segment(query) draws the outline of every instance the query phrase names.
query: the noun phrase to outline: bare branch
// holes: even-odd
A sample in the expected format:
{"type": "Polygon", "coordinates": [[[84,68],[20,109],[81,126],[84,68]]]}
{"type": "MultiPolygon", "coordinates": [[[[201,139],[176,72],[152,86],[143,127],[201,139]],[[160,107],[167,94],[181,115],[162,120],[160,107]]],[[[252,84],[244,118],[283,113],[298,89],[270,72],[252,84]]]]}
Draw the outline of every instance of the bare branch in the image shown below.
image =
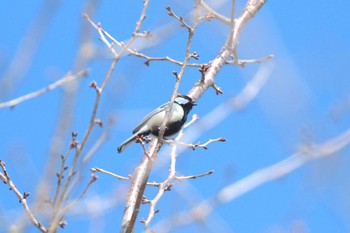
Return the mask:
{"type": "MultiPolygon", "coordinates": [[[[111,37],[107,32],[102,29],[100,23],[99,24],[95,24],[90,18],[87,13],[83,13],[83,17],[97,30],[100,36],[101,41],[104,42],[109,49],[112,54],[116,57],[118,56],[118,53],[115,51],[114,46],[114,45],[107,40],[106,35],[110,40],[111,38],[111,37]]],[[[115,40],[112,40],[114,44],[120,45],[120,42],[116,43],[117,41],[113,38],[115,40]]]]}
{"type": "Polygon", "coordinates": [[[221,88],[216,86],[214,82],[214,84],[212,86],[216,93],[216,95],[223,94],[225,93],[221,90],[221,88]]]}
{"type": "Polygon", "coordinates": [[[216,207],[225,203],[232,201],[264,184],[282,177],[288,175],[295,170],[303,166],[311,160],[334,155],[350,145],[350,129],[349,129],[338,136],[323,143],[314,145],[308,146],[295,153],[283,160],[277,163],[256,171],[246,177],[227,186],[220,190],[215,197],[208,199],[196,204],[192,209],[179,213],[168,219],[161,221],[155,228],[157,233],[159,229],[166,229],[166,231],[163,230],[159,232],[169,231],[173,228],[189,224],[196,221],[205,219],[214,209],[216,207]]]}
{"type": "Polygon", "coordinates": [[[184,125],[183,129],[185,129],[189,127],[189,126],[193,124],[199,120],[199,118],[197,114],[193,114],[191,120],[187,123],[184,125]]]}
{"type": "MultiPolygon", "coordinates": [[[[151,155],[152,158],[156,158],[157,154],[159,150],[162,145],[162,140],[165,130],[166,123],[169,119],[171,109],[178,92],[178,89],[188,62],[191,57],[190,49],[192,44],[194,32],[198,25],[199,21],[198,22],[199,16],[195,21],[193,26],[191,27],[185,24],[182,18],[175,15],[171,10],[167,9],[168,11],[172,12],[171,15],[176,18],[181,22],[183,22],[183,24],[188,30],[188,38],[186,50],[186,53],[183,64],[178,75],[176,72],[176,81],[172,96],[167,108],[164,120],[160,128],[160,131],[158,136],[158,140],[152,142],[156,144],[156,148],[151,155]]],[[[168,184],[170,180],[172,180],[175,174],[174,165],[175,167],[176,154],[172,153],[171,157],[172,161],[169,178],[160,185],[159,190],[157,195],[153,201],[150,208],[149,216],[145,222],[145,228],[148,232],[150,225],[151,221],[156,213],[154,209],[156,204],[161,197],[167,189],[163,188],[168,184]]],[[[152,143],[150,147],[152,148],[152,143]]],[[[148,176],[149,174],[145,175],[148,176]]]]}
{"type": "MultiPolygon", "coordinates": [[[[244,17],[246,16],[241,16],[241,20],[239,26],[238,24],[237,30],[233,35],[237,36],[232,39],[229,37],[228,41],[234,41],[233,46],[231,47],[225,47],[218,55],[214,61],[210,63],[209,67],[206,71],[206,74],[202,76],[202,80],[195,85],[192,89],[187,95],[192,98],[195,102],[208,88],[214,84],[214,79],[216,75],[221,68],[226,62],[231,55],[237,46],[238,36],[243,26],[250,18],[244,17]]],[[[177,79],[171,101],[167,110],[166,116],[161,128],[158,140],[153,141],[151,144],[151,149],[149,153],[151,160],[155,159],[155,157],[158,152],[161,145],[166,122],[169,115],[169,110],[171,107],[175,98],[175,94],[177,94],[177,89],[185,68],[186,68],[190,53],[189,50],[192,40],[193,34],[193,30],[190,30],[188,26],[189,32],[189,36],[186,53],[184,64],[177,79]],[[152,145],[157,144],[155,148],[152,145]]],[[[138,197],[141,198],[140,192],[143,193],[144,191],[145,184],[149,175],[149,172],[152,166],[153,162],[148,164],[144,162],[145,158],[138,167],[136,171],[134,176],[136,177],[140,175],[139,171],[145,172],[142,175],[142,179],[139,179],[139,182],[132,184],[132,187],[136,186],[138,188],[133,191],[138,193],[138,197]],[[141,182],[142,184],[138,183],[141,182]]],[[[150,210],[149,218],[145,222],[146,231],[149,230],[150,222],[154,215],[154,206],[150,210]]],[[[163,189],[160,189],[155,199],[155,203],[164,193],[163,189]]],[[[171,164],[170,174],[174,174],[174,169],[171,164]]],[[[181,21],[182,21],[180,17],[174,16],[175,14],[171,13],[171,15],[181,21]]],[[[174,161],[177,155],[172,155],[172,161],[174,161]]],[[[135,196],[133,196],[133,202],[135,202],[135,196]]],[[[130,209],[129,204],[126,208],[130,209]]],[[[128,197],[131,198],[130,192],[128,197]]],[[[136,205],[137,209],[139,207],[136,205]]],[[[196,28],[195,26],[192,28],[196,28]]]]}
{"type": "MultiPolygon", "coordinates": [[[[169,117],[171,107],[177,94],[180,82],[183,76],[185,69],[189,64],[188,62],[191,57],[190,49],[192,44],[193,34],[198,24],[199,20],[204,19],[198,13],[194,25],[190,26],[184,21],[182,17],[178,16],[169,8],[167,8],[169,14],[181,23],[181,25],[187,28],[189,33],[184,62],[176,64],[181,65],[181,69],[178,74],[173,92],[166,114],[164,121],[161,127],[158,139],[153,139],[147,152],[143,144],[145,155],[139,165],[135,170],[132,180],[131,187],[128,194],[128,199],[126,202],[122,224],[122,228],[121,232],[132,232],[135,221],[138,214],[138,211],[150,171],[156,158],[161,145],[166,123],[169,117]]],[[[228,60],[235,48],[241,28],[250,18],[242,14],[241,19],[233,34],[229,38],[233,45],[226,43],[223,49],[218,55],[216,59],[208,65],[206,64],[198,67],[208,67],[207,69],[203,69],[201,82],[198,82],[188,95],[195,101],[201,96],[208,87],[214,86],[214,79],[217,73],[228,60]]],[[[148,65],[151,58],[130,49],[130,45],[138,36],[142,23],[145,18],[145,14],[149,1],[144,1],[144,7],[139,22],[131,39],[126,45],[122,42],[117,41],[99,26],[93,23],[88,17],[84,16],[98,31],[102,40],[115,55],[116,53],[113,46],[116,45],[123,49],[123,51],[145,59],[148,65]]],[[[172,153],[172,162],[169,176],[166,182],[160,183],[160,188],[151,208],[149,218],[145,221],[147,230],[151,220],[156,212],[154,208],[156,203],[167,188],[168,182],[174,179],[175,175],[175,169],[176,153],[172,153]]],[[[211,142],[202,145],[203,149],[211,142]]],[[[119,52],[118,57],[122,56],[123,52],[119,52]]],[[[164,58],[160,58],[169,61],[172,59],[164,58]]],[[[234,20],[230,21],[234,24],[234,20]]],[[[173,60],[172,62],[178,62],[173,60]]]]}
{"type": "Polygon", "coordinates": [[[213,170],[211,170],[207,172],[202,174],[187,176],[177,176],[173,179],[180,181],[191,179],[194,179],[210,175],[215,171],[213,170]]]}
{"type": "Polygon", "coordinates": [[[92,184],[93,183],[97,180],[97,176],[95,174],[91,174],[90,180],[84,189],[78,197],[69,205],[64,209],[61,215],[61,218],[63,218],[68,212],[70,210],[77,204],[88,191],[88,190],[92,184]]]}
{"type": "Polygon", "coordinates": [[[54,213],[56,211],[58,211],[57,206],[57,198],[58,198],[61,187],[62,181],[63,183],[64,173],[68,168],[66,165],[66,161],[71,152],[71,150],[77,146],[77,142],[76,140],[77,134],[73,132],[72,133],[72,140],[68,149],[68,150],[65,155],[61,155],[61,164],[60,171],[61,172],[57,173],[57,183],[53,201],[52,204],[54,209],[54,213]]]}
{"type": "Polygon", "coordinates": [[[149,201],[150,207],[149,214],[147,220],[144,221],[146,230],[146,232],[148,232],[150,225],[151,222],[155,214],[159,212],[159,210],[156,211],[155,209],[156,205],[160,199],[163,195],[166,190],[165,187],[166,184],[165,183],[161,183],[159,187],[159,190],[156,196],[153,200],[149,201]]]}
{"type": "Polygon", "coordinates": [[[207,5],[203,0],[197,0],[197,1],[199,4],[199,6],[203,7],[204,11],[205,10],[212,15],[218,20],[226,24],[230,24],[231,20],[228,18],[220,14],[207,5]]]}
{"type": "Polygon", "coordinates": [[[105,169],[94,167],[96,168],[93,168],[89,169],[93,172],[100,172],[111,176],[116,178],[120,180],[130,180],[130,178],[128,177],[121,176],[111,172],[104,170],[105,169]]]}
{"type": "MultiPolygon", "coordinates": [[[[64,144],[67,134],[71,128],[74,113],[79,90],[80,86],[78,80],[70,83],[69,88],[65,88],[58,107],[56,126],[51,141],[47,160],[45,170],[39,183],[36,188],[36,192],[41,197],[47,197],[45,198],[38,198],[35,207],[38,212],[42,212],[42,208],[46,206],[46,199],[50,194],[53,186],[52,179],[53,172],[57,167],[59,160],[57,160],[57,155],[61,154],[64,147],[64,144]]],[[[78,31],[79,37],[78,45],[72,67],[74,73],[85,68],[91,59],[96,58],[96,50],[91,40],[92,36],[89,25],[82,21],[80,26],[80,30],[78,31]]],[[[91,1],[86,1],[84,8],[88,11],[90,15],[94,14],[98,1],[93,0],[91,1]]],[[[20,229],[24,227],[24,224],[17,224],[15,225],[20,229]]],[[[60,42],[55,44],[60,45],[60,42]]]]}
{"type": "Polygon", "coordinates": [[[197,148],[202,148],[206,150],[208,149],[207,147],[210,143],[219,142],[225,142],[226,140],[225,138],[221,137],[222,138],[213,139],[209,139],[206,143],[200,144],[200,142],[196,143],[197,144],[192,144],[184,143],[180,141],[174,140],[165,140],[165,143],[170,144],[174,144],[189,148],[193,150],[195,150],[197,148]]]}
{"type": "Polygon", "coordinates": [[[277,163],[267,167],[259,170],[244,178],[239,181],[227,186],[220,191],[217,195],[217,200],[221,203],[231,201],[245,193],[246,193],[265,183],[282,177],[288,174],[307,163],[309,161],[313,159],[318,159],[322,157],[330,156],[334,155],[339,152],[350,144],[350,129],[336,137],[327,141],[317,145],[309,146],[301,150],[281,161],[277,163]]]}
{"type": "Polygon", "coordinates": [[[167,6],[169,7],[166,7],[166,10],[169,12],[168,15],[174,18],[180,22],[183,27],[187,28],[189,32],[194,30],[193,27],[192,27],[185,22],[183,18],[184,17],[178,16],[177,16],[171,8],[172,7],[167,6]]]}
{"type": "Polygon", "coordinates": [[[68,82],[73,81],[79,78],[84,77],[87,75],[87,70],[83,70],[74,75],[68,74],[59,80],[51,84],[44,88],[38,90],[34,92],[32,92],[17,98],[6,102],[0,103],[0,108],[10,107],[12,108],[23,102],[30,100],[30,99],[38,97],[63,85],[68,82]]]}
{"type": "MultiPolygon", "coordinates": [[[[125,180],[123,181],[129,180],[131,179],[131,175],[130,175],[127,177],[119,175],[116,174],[109,171],[104,170],[104,169],[99,168],[95,167],[97,168],[90,168],[91,172],[99,172],[103,173],[107,175],[109,175],[116,178],[120,180],[125,180]]],[[[160,184],[156,182],[147,182],[147,186],[150,186],[159,187],[160,184]]]]}
{"type": "Polygon", "coordinates": [[[236,64],[242,67],[245,67],[246,64],[251,63],[258,63],[258,64],[262,63],[262,62],[273,58],[275,56],[271,54],[262,58],[257,59],[243,60],[239,60],[236,62],[234,62],[228,61],[227,64],[236,64]]]}
{"type": "Polygon", "coordinates": [[[145,155],[148,155],[147,149],[143,141],[143,136],[139,137],[137,137],[135,142],[138,143],[140,143],[145,155]]]}
{"type": "MultiPolygon", "coordinates": [[[[98,87],[96,81],[92,86],[96,91],[96,95],[89,123],[79,146],[78,146],[74,155],[73,161],[69,169],[68,174],[61,191],[58,199],[57,204],[58,208],[62,207],[64,202],[69,195],[71,190],[74,185],[78,181],[77,179],[73,180],[74,175],[75,175],[81,153],[84,148],[89,137],[92,131],[96,124],[97,114],[98,109],[100,104],[101,97],[115,69],[120,57],[124,51],[121,51],[119,56],[114,58],[106,75],[104,79],[101,87],[98,87]]],[[[60,220],[64,216],[59,216],[56,211],[51,218],[50,227],[50,231],[56,228],[60,220]]]]}
{"type": "Polygon", "coordinates": [[[94,153],[95,155],[95,153],[107,139],[107,134],[106,132],[100,135],[100,136],[89,151],[88,152],[83,159],[82,162],[85,163],[91,158],[94,153]]]}
{"type": "Polygon", "coordinates": [[[47,230],[35,217],[31,211],[27,203],[27,202],[26,198],[30,195],[27,193],[22,194],[17,188],[16,186],[11,179],[6,169],[5,163],[4,162],[0,160],[0,166],[2,170],[2,173],[0,173],[0,178],[3,182],[9,186],[10,190],[12,190],[16,195],[19,199],[19,201],[22,205],[29,219],[35,227],[39,229],[42,232],[47,232],[47,230]]]}
{"type": "MultiPolygon", "coordinates": [[[[193,179],[201,177],[212,174],[213,172],[214,171],[210,171],[206,173],[197,175],[187,176],[175,176],[176,172],[176,160],[177,156],[176,151],[176,143],[174,144],[173,142],[170,157],[171,159],[169,173],[168,177],[163,182],[159,184],[158,188],[159,188],[158,192],[154,199],[147,202],[151,205],[150,206],[149,214],[146,220],[143,219],[141,222],[145,223],[145,231],[148,232],[150,231],[150,225],[155,215],[155,214],[159,212],[159,210],[155,210],[157,204],[160,199],[164,194],[166,191],[170,191],[173,184],[171,184],[172,181],[177,180],[181,181],[187,179],[193,179]]],[[[197,115],[194,114],[191,121],[185,126],[187,127],[197,121],[198,119],[197,115]]],[[[180,140],[183,135],[182,130],[181,130],[178,135],[175,141],[176,141],[180,140]]]]}
{"type": "Polygon", "coordinates": [[[31,65],[34,60],[33,58],[39,47],[47,31],[50,27],[53,18],[60,7],[61,2],[57,1],[44,1],[32,22],[23,36],[16,50],[12,60],[10,62],[7,69],[0,80],[0,99],[3,99],[25,76],[31,65]]]}
{"type": "MultiPolygon", "coordinates": [[[[241,31],[246,23],[255,16],[255,15],[264,4],[267,0],[248,0],[246,5],[238,19],[234,22],[234,26],[233,31],[229,36],[226,43],[223,48],[216,57],[210,64],[205,76],[205,81],[199,82],[189,91],[187,95],[192,99],[196,101],[207,89],[213,85],[215,80],[216,76],[223,66],[227,62],[229,57],[236,54],[235,53],[238,46],[238,41],[241,31]]],[[[239,59],[234,57],[234,61],[239,59]]]]}
{"type": "MultiPolygon", "coordinates": [[[[98,31],[101,37],[101,39],[107,46],[110,50],[114,56],[117,56],[117,53],[114,48],[114,44],[124,49],[129,53],[132,55],[146,60],[145,63],[148,67],[151,61],[165,61],[170,62],[177,65],[182,66],[184,65],[183,62],[178,61],[167,56],[165,57],[151,57],[144,54],[131,48],[123,43],[117,40],[106,31],[102,28],[100,24],[95,24],[89,17],[85,12],[83,15],[86,20],[98,31]],[[113,42],[108,42],[107,38],[112,41],[113,42]]],[[[200,67],[204,64],[190,63],[189,63],[185,66],[192,67],[200,67]]],[[[139,23],[136,24],[139,25],[139,23]]]]}

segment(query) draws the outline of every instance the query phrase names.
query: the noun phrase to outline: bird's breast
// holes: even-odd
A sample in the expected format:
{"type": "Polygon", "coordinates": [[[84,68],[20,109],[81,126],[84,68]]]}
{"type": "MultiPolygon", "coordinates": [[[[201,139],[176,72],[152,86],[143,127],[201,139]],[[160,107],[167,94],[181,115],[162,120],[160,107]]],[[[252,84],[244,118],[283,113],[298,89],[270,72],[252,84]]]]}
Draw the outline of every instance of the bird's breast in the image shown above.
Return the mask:
{"type": "MultiPolygon", "coordinates": [[[[182,107],[177,104],[174,103],[174,104],[171,111],[169,120],[168,120],[164,134],[165,137],[171,136],[177,133],[181,128],[186,120],[184,116],[184,112],[182,108],[182,107]]],[[[158,136],[159,132],[159,128],[164,120],[165,116],[165,111],[162,111],[154,116],[148,123],[148,125],[151,129],[153,135],[158,136]]]]}

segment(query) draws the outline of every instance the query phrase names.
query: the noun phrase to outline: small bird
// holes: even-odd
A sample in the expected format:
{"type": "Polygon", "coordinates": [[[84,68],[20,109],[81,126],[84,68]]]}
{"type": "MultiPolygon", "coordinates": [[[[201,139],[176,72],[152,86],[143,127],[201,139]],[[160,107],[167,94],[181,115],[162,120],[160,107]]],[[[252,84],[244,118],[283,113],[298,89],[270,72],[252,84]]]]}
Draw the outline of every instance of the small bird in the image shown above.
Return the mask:
{"type": "MultiPolygon", "coordinates": [[[[117,149],[119,154],[128,146],[135,141],[137,137],[144,136],[151,134],[155,136],[159,136],[159,129],[164,120],[167,107],[169,103],[169,101],[161,106],[154,110],[146,116],[138,126],[132,131],[133,135],[122,143],[117,149]]],[[[175,99],[170,112],[170,117],[166,125],[166,128],[164,132],[164,137],[168,137],[174,135],[180,131],[187,119],[187,116],[192,108],[195,104],[189,96],[179,94],[175,99]]]]}

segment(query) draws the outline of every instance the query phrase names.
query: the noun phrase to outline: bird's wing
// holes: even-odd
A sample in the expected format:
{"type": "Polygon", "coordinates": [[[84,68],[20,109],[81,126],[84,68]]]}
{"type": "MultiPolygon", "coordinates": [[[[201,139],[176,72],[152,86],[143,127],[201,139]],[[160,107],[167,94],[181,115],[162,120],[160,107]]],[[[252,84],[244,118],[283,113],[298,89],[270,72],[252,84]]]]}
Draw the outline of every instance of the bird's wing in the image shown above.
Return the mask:
{"type": "Polygon", "coordinates": [[[155,115],[160,113],[166,110],[166,108],[169,102],[168,102],[164,104],[154,110],[147,115],[146,116],[141,122],[132,132],[134,134],[140,130],[146,123],[147,125],[147,121],[155,115]]]}

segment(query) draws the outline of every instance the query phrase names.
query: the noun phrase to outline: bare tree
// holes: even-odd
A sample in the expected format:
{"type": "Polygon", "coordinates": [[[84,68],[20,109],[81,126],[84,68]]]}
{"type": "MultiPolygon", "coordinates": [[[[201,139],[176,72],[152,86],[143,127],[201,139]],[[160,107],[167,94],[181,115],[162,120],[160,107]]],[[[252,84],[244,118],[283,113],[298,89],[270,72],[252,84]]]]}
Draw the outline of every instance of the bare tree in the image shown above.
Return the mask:
{"type": "MultiPolygon", "coordinates": [[[[191,2],[193,8],[184,15],[175,11],[176,7],[170,6],[158,10],[165,12],[173,22],[153,30],[144,27],[148,19],[147,13],[152,4],[151,0],[144,0],[135,27],[131,31],[131,38],[123,41],[116,35],[108,30],[111,26],[99,21],[96,11],[99,1],[87,0],[82,14],[79,46],[76,51],[74,62],[70,71],[57,80],[46,86],[15,98],[5,100],[26,75],[27,70],[43,35],[60,1],[49,1],[43,5],[42,11],[32,25],[18,50],[23,53],[24,57],[18,55],[14,57],[1,81],[0,108],[16,108],[25,102],[49,93],[58,88],[63,90],[56,129],[50,145],[45,169],[37,185],[37,191],[33,194],[25,193],[13,177],[7,161],[0,161],[0,178],[18,198],[26,216],[7,224],[6,231],[21,232],[27,229],[29,222],[42,232],[56,232],[68,224],[67,216],[77,214],[88,216],[84,212],[86,204],[82,203],[98,178],[96,173],[106,174],[130,184],[126,191],[125,185],[120,187],[123,198],[114,196],[107,200],[107,206],[103,205],[103,201],[97,202],[92,211],[105,211],[116,206],[110,203],[123,202],[124,210],[119,232],[134,232],[138,218],[144,225],[144,232],[169,232],[177,227],[204,220],[219,206],[225,204],[265,183],[272,181],[288,174],[312,160],[334,155],[350,144],[350,132],[347,131],[322,143],[309,143],[299,148],[289,157],[257,171],[238,181],[231,181],[207,199],[198,202],[195,206],[166,218],[161,218],[156,224],[152,224],[159,210],[159,203],[167,192],[176,189],[177,183],[213,175],[214,170],[208,169],[199,174],[182,175],[177,169],[177,159],[184,151],[195,150],[206,150],[214,143],[227,142],[223,136],[215,137],[204,133],[220,123],[233,112],[243,109],[257,96],[269,78],[274,67],[271,54],[259,58],[246,60],[240,59],[238,52],[241,33],[246,25],[262,10],[267,0],[247,0],[242,8],[234,0],[229,3],[230,15],[226,16],[218,12],[205,1],[199,0],[191,2]],[[176,78],[168,97],[170,101],[158,137],[136,139],[143,151],[143,156],[131,175],[121,175],[116,171],[108,171],[104,168],[96,167],[89,163],[111,134],[110,130],[115,120],[114,115],[102,116],[101,109],[102,101],[121,62],[129,56],[141,60],[151,70],[154,63],[167,63],[176,66],[178,70],[168,72],[176,78]],[[197,124],[198,116],[194,115],[173,140],[163,138],[170,115],[170,110],[179,91],[181,82],[190,82],[192,86],[186,95],[194,101],[199,101],[203,94],[212,88],[217,96],[225,93],[216,83],[220,71],[226,66],[246,67],[252,63],[259,64],[259,68],[238,94],[223,102],[201,119],[200,128],[197,124]],[[90,67],[92,60],[101,59],[109,61],[109,68],[104,70],[103,80],[95,81],[98,77],[93,77],[88,86],[95,92],[94,100],[89,102],[92,109],[86,121],[86,127],[78,132],[70,130],[73,124],[75,105],[79,100],[78,94],[86,83],[82,80],[90,75],[90,67]],[[214,22],[222,24],[226,31],[224,41],[215,56],[205,61],[200,60],[201,50],[195,51],[195,37],[201,25],[210,24],[214,22]],[[148,56],[146,48],[160,46],[163,32],[173,30],[180,28],[187,35],[186,45],[174,45],[185,51],[182,59],[176,59],[171,54],[164,56],[148,56]],[[161,166],[168,166],[169,170],[162,181],[149,181],[150,173],[155,170],[160,152],[167,155],[161,166]],[[188,69],[199,69],[197,81],[183,80],[188,69]],[[140,209],[146,208],[144,204],[149,204],[149,209],[146,217],[139,217],[140,209]],[[147,198],[144,192],[148,189],[156,189],[154,198],[147,198]],[[197,138],[203,135],[207,137],[205,142],[196,142],[197,138]],[[96,128],[101,128],[97,137],[92,136],[96,128]],[[161,151],[164,144],[170,145],[170,149],[161,151]],[[84,179],[87,173],[91,176],[88,180],[84,179]],[[39,27],[39,33],[32,32],[39,27]],[[28,199],[33,197],[32,201],[28,203],[28,199]],[[121,199],[126,198],[125,204],[121,199]]],[[[108,229],[108,231],[117,231],[117,229],[108,229]]],[[[116,150],[107,153],[115,154],[116,150]]],[[[107,178],[103,175],[99,180],[107,178]]]]}

